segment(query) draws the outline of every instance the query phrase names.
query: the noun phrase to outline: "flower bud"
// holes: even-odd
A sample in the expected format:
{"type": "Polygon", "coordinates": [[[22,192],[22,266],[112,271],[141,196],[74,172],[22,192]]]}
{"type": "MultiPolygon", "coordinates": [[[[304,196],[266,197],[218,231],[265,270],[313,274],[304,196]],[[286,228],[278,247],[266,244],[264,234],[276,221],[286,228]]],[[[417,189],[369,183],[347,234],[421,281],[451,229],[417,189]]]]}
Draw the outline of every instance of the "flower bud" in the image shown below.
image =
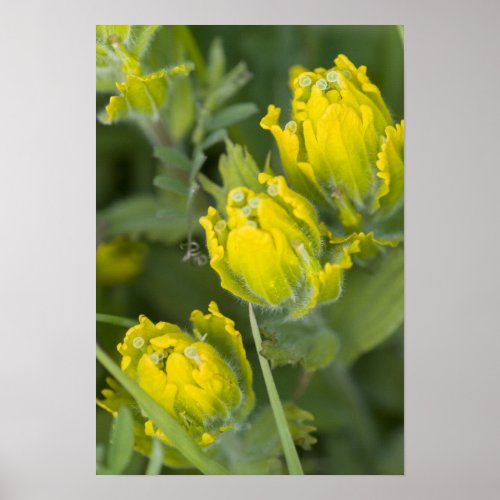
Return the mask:
{"type": "Polygon", "coordinates": [[[293,93],[292,106],[292,119],[283,128],[279,125],[280,109],[270,104],[267,115],[261,120],[262,128],[270,130],[277,141],[284,170],[293,187],[325,208],[334,207],[339,211],[342,224],[349,230],[360,229],[362,215],[370,215],[382,206],[386,205],[385,215],[399,208],[403,195],[403,162],[402,158],[403,142],[403,124],[393,127],[393,121],[379,90],[368,78],[365,66],[355,67],[345,55],[336,57],[334,67],[328,69],[320,68],[310,71],[298,66],[292,68],[290,82],[293,93]],[[396,140],[397,158],[391,157],[383,167],[378,159],[383,152],[384,144],[396,140]]]}
{"type": "Polygon", "coordinates": [[[249,302],[276,309],[283,309],[296,317],[302,316],[317,304],[333,301],[340,295],[344,270],[352,266],[351,254],[359,251],[359,241],[355,239],[330,241],[328,232],[319,224],[315,210],[309,201],[288,187],[283,176],[274,177],[262,172],[258,178],[263,187],[261,191],[256,192],[246,187],[235,188],[229,191],[226,210],[227,220],[223,219],[214,207],[210,207],[207,214],[199,220],[206,232],[211,266],[220,274],[222,287],[249,302]]]}
{"type": "MultiPolygon", "coordinates": [[[[121,367],[124,372],[137,382],[139,386],[176,419],[200,445],[209,445],[223,432],[231,428],[246,417],[253,407],[252,373],[244,348],[241,335],[235,328],[234,322],[220,313],[215,302],[210,302],[208,315],[196,310],[191,313],[194,336],[183,331],[176,325],[164,322],[153,323],[143,315],[139,317],[139,324],[128,330],[123,341],[117,348],[122,356],[121,367]]],[[[152,421],[141,415],[136,415],[136,419],[142,420],[142,432],[140,437],[155,436],[170,444],[169,438],[155,427],[152,421]]],[[[114,392],[107,389],[105,400],[98,403],[110,411],[117,407],[113,404],[114,392]]]]}

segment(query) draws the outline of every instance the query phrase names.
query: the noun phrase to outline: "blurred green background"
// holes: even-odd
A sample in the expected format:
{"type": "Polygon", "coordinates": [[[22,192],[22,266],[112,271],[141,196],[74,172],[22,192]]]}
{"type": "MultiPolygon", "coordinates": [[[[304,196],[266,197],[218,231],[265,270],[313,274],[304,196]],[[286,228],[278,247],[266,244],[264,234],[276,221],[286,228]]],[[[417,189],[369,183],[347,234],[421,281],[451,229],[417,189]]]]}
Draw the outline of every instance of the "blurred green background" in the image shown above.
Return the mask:
{"type": "MultiPolygon", "coordinates": [[[[296,398],[296,403],[314,414],[317,442],[310,451],[300,451],[305,472],[311,474],[403,474],[403,387],[404,377],[403,354],[403,332],[401,326],[369,352],[357,354],[349,365],[335,361],[327,368],[314,373],[305,392],[297,391],[303,371],[296,367],[277,368],[274,373],[282,399],[296,398]]],[[[273,151],[271,165],[279,171],[279,160],[271,134],[260,128],[259,121],[271,103],[281,107],[286,117],[290,109],[290,92],[288,86],[288,70],[294,63],[310,67],[331,66],[336,55],[343,52],[357,65],[367,65],[369,77],[381,90],[395,120],[399,121],[404,115],[403,91],[404,67],[401,35],[395,26],[194,26],[191,30],[204,56],[214,38],[221,38],[226,54],[228,69],[245,60],[254,78],[233,98],[231,102],[254,102],[259,108],[258,114],[228,129],[233,142],[244,144],[262,167],[268,151],[273,151]]],[[[209,266],[198,267],[181,262],[184,252],[180,247],[184,235],[173,233],[161,242],[149,243],[143,271],[132,283],[97,288],[97,312],[134,318],[143,313],[154,321],[166,320],[187,328],[190,311],[196,308],[205,310],[210,300],[215,300],[224,314],[234,319],[244,338],[253,367],[258,405],[267,404],[267,396],[261,378],[249,329],[246,305],[220,288],[218,277],[209,266]]],[[[97,122],[97,211],[102,211],[131,196],[154,193],[152,181],[158,167],[152,147],[134,124],[105,126],[97,122]]],[[[118,360],[115,346],[123,338],[122,328],[97,324],[98,342],[118,360]]],[[[108,444],[111,416],[98,408],[96,420],[97,442],[102,451],[108,444]]],[[[169,52],[170,27],[161,27],[150,49],[151,60],[169,52]]],[[[216,166],[220,154],[224,152],[223,144],[210,148],[202,173],[217,180],[216,166]]],[[[126,472],[132,474],[143,473],[147,459],[136,453],[126,472]]],[[[103,387],[105,371],[97,364],[97,395],[103,387]]],[[[105,94],[97,94],[97,111],[102,110],[110,96],[105,94]]],[[[369,271],[360,269],[347,274],[347,288],[353,273],[363,274],[369,271]]],[[[204,240],[199,233],[196,238],[203,248],[204,240]]],[[[176,473],[164,467],[163,473],[176,473]]]]}

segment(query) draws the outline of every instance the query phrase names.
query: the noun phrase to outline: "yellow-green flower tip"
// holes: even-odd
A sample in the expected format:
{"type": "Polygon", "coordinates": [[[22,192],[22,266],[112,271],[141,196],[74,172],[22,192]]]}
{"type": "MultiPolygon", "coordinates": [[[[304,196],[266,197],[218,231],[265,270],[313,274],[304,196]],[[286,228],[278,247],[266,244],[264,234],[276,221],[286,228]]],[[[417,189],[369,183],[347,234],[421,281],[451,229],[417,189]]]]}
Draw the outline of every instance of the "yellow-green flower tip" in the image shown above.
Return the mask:
{"type": "MultiPolygon", "coordinates": [[[[116,347],[122,356],[121,369],[137,382],[140,387],[181,423],[200,445],[209,445],[223,432],[231,428],[248,415],[254,404],[251,367],[247,359],[240,333],[236,330],[234,322],[220,312],[215,302],[210,302],[208,315],[198,310],[192,312],[193,335],[184,332],[176,325],[164,322],[154,324],[145,315],[139,316],[139,323],[128,330],[123,341],[116,347]]],[[[154,427],[153,423],[143,417],[144,432],[145,436],[155,436],[170,444],[168,437],[154,427]]],[[[117,405],[114,392],[108,389],[103,393],[105,400],[100,402],[101,406],[114,413],[117,405]]]]}
{"type": "Polygon", "coordinates": [[[147,246],[141,242],[133,242],[125,238],[121,237],[109,242],[104,242],[98,245],[96,253],[96,279],[99,284],[106,286],[111,286],[130,282],[139,275],[142,270],[145,257],[147,253],[147,246]]]}
{"type": "Polygon", "coordinates": [[[281,110],[273,105],[269,105],[267,114],[261,120],[261,128],[270,131],[276,140],[286,176],[296,190],[323,207],[337,206],[341,221],[349,231],[358,228],[361,222],[361,213],[371,213],[384,205],[387,212],[398,206],[402,198],[402,151],[404,144],[400,125],[394,127],[391,115],[377,87],[370,80],[365,66],[356,67],[345,55],[338,55],[332,68],[317,68],[312,71],[300,66],[294,66],[290,71],[290,85],[292,92],[292,116],[283,128],[279,123],[281,110]],[[398,180],[391,182],[387,181],[390,176],[398,180]]]}
{"type": "MultiPolygon", "coordinates": [[[[220,275],[222,287],[246,301],[273,309],[282,309],[296,317],[304,315],[317,304],[335,300],[340,294],[344,270],[351,266],[339,259],[338,244],[321,241],[324,235],[313,206],[306,198],[289,188],[283,177],[262,173],[257,176],[263,190],[256,192],[243,186],[229,190],[226,207],[227,219],[223,219],[220,213],[211,206],[206,216],[201,218],[200,222],[206,233],[211,266],[220,275]],[[331,265],[337,271],[329,270],[331,265]]],[[[359,252],[359,248],[352,244],[349,253],[359,252]]]]}

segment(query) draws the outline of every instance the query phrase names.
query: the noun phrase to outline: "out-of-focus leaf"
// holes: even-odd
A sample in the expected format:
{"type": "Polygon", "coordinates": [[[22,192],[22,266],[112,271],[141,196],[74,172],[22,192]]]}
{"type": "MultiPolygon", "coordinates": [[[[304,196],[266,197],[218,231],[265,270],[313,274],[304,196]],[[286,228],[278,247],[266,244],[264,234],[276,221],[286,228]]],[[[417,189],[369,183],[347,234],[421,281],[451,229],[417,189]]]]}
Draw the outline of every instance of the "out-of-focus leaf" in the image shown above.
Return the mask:
{"type": "Polygon", "coordinates": [[[182,181],[175,177],[165,174],[156,176],[153,180],[153,185],[162,189],[166,191],[183,196],[187,196],[188,190],[186,183],[182,181]]]}
{"type": "Polygon", "coordinates": [[[277,324],[274,328],[271,326],[268,333],[264,330],[264,339],[262,347],[262,353],[271,363],[273,367],[283,366],[289,364],[300,364],[308,371],[312,371],[326,367],[334,358],[338,350],[338,340],[336,334],[326,325],[322,322],[319,316],[310,314],[305,319],[293,322],[277,324]]]}
{"type": "Polygon", "coordinates": [[[180,141],[188,132],[194,123],[195,119],[195,98],[190,80],[186,78],[184,79],[175,79],[172,83],[169,92],[168,104],[165,110],[166,117],[166,121],[169,125],[169,130],[175,141],[180,141]]]}
{"type": "MultiPolygon", "coordinates": [[[[232,470],[238,474],[283,474],[283,467],[280,459],[283,453],[273,414],[271,408],[267,407],[256,415],[247,425],[238,430],[224,433],[213,446],[211,452],[213,457],[223,463],[232,464],[232,470]]],[[[283,405],[287,422],[295,444],[301,447],[305,450],[309,450],[318,440],[310,434],[317,429],[309,423],[315,418],[311,413],[300,408],[292,403],[288,402],[283,405]]]]}
{"type": "Polygon", "coordinates": [[[132,30],[129,42],[130,51],[138,57],[142,57],[143,54],[148,48],[160,25],[137,25],[132,27],[132,30]]]}
{"type": "Polygon", "coordinates": [[[121,201],[102,211],[98,215],[98,227],[102,228],[102,238],[107,239],[122,235],[127,235],[134,239],[143,236],[150,241],[159,241],[170,244],[180,241],[186,233],[186,224],[185,215],[182,211],[177,218],[173,216],[175,212],[171,212],[172,218],[157,218],[158,211],[166,208],[153,196],[144,195],[131,198],[121,201]]]}
{"type": "Polygon", "coordinates": [[[152,446],[150,458],[146,471],[146,475],[156,475],[160,474],[162,469],[164,452],[162,443],[155,437],[152,441],[152,446]]]}
{"type": "Polygon", "coordinates": [[[340,340],[340,359],[346,363],[351,363],[360,355],[374,348],[391,335],[402,325],[404,316],[404,256],[402,248],[397,248],[388,252],[374,271],[361,268],[352,269],[347,276],[344,297],[324,311],[329,323],[336,331],[340,340]]]}
{"type": "Polygon", "coordinates": [[[205,150],[220,142],[226,141],[228,137],[226,129],[219,129],[207,136],[201,144],[200,147],[203,150],[205,150]]]}
{"type": "Polygon", "coordinates": [[[229,126],[244,120],[257,113],[258,109],[256,105],[252,103],[238,103],[224,109],[210,118],[207,124],[207,130],[212,131],[229,126]]]}
{"type": "Polygon", "coordinates": [[[154,155],[164,163],[169,166],[174,167],[182,171],[190,172],[192,166],[191,161],[188,157],[178,150],[172,147],[164,146],[160,146],[155,148],[154,155]]]}
{"type": "Polygon", "coordinates": [[[383,446],[381,446],[377,455],[376,464],[378,474],[389,475],[404,475],[404,429],[400,428],[383,440],[383,446]]]}
{"type": "Polygon", "coordinates": [[[128,464],[131,458],[133,451],[134,440],[133,427],[133,419],[130,410],[124,405],[122,405],[114,422],[111,434],[110,444],[108,450],[108,467],[118,474],[122,472],[128,464]]]}
{"type": "Polygon", "coordinates": [[[221,39],[217,36],[212,42],[209,49],[209,52],[206,77],[209,88],[214,88],[221,83],[220,82],[225,72],[226,64],[226,58],[221,39]]]}
{"type": "Polygon", "coordinates": [[[206,99],[205,106],[209,111],[213,111],[217,109],[229,99],[235,95],[250,79],[252,76],[244,62],[241,62],[221,79],[220,85],[213,90],[206,99]]]}

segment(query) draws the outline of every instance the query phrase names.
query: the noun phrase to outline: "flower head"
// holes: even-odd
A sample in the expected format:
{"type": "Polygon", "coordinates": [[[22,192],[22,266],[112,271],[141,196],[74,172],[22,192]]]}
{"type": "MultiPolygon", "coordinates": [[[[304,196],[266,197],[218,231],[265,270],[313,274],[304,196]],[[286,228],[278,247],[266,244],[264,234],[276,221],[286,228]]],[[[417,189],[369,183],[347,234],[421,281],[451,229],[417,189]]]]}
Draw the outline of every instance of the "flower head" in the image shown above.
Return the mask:
{"type": "Polygon", "coordinates": [[[292,119],[283,127],[279,126],[280,109],[270,104],[267,115],[261,120],[262,128],[270,130],[277,142],[286,175],[295,189],[324,207],[335,207],[339,210],[341,222],[349,229],[359,229],[362,213],[371,214],[380,207],[380,199],[386,196],[387,209],[397,208],[402,200],[402,161],[382,168],[377,159],[387,142],[397,140],[397,150],[402,154],[403,134],[403,124],[394,128],[392,118],[379,90],[368,78],[365,66],[356,67],[346,56],[340,55],[335,59],[333,68],[317,68],[313,72],[297,65],[290,70],[290,85],[293,93],[292,104],[292,119]],[[391,187],[390,176],[399,178],[391,187]],[[387,194],[393,189],[392,195],[387,194]]]}
{"type": "Polygon", "coordinates": [[[257,192],[245,187],[233,188],[228,192],[225,221],[215,208],[210,207],[207,214],[199,220],[206,232],[208,249],[211,257],[211,266],[220,274],[222,286],[236,295],[250,302],[268,307],[283,309],[297,317],[303,315],[315,305],[337,299],[341,291],[343,270],[352,266],[350,254],[359,251],[359,243],[356,238],[336,241],[333,245],[328,239],[328,231],[319,224],[315,210],[308,200],[288,187],[284,178],[261,173],[258,178],[263,189],[257,192]]]}
{"type": "MultiPolygon", "coordinates": [[[[117,347],[122,356],[121,369],[137,382],[139,386],[180,422],[187,431],[202,445],[209,445],[223,432],[233,427],[238,422],[245,418],[253,407],[254,395],[252,388],[252,371],[246,356],[241,336],[235,328],[234,322],[220,313],[216,304],[212,302],[209,306],[209,314],[196,310],[191,313],[194,336],[182,331],[177,325],[165,322],[153,323],[144,316],[140,316],[138,324],[128,330],[123,341],[117,347]]],[[[142,436],[157,436],[169,445],[169,438],[156,428],[151,420],[140,415],[136,417],[142,420],[142,436]]],[[[101,406],[110,411],[116,411],[116,392],[108,389],[104,401],[99,402],[101,406]]]]}

